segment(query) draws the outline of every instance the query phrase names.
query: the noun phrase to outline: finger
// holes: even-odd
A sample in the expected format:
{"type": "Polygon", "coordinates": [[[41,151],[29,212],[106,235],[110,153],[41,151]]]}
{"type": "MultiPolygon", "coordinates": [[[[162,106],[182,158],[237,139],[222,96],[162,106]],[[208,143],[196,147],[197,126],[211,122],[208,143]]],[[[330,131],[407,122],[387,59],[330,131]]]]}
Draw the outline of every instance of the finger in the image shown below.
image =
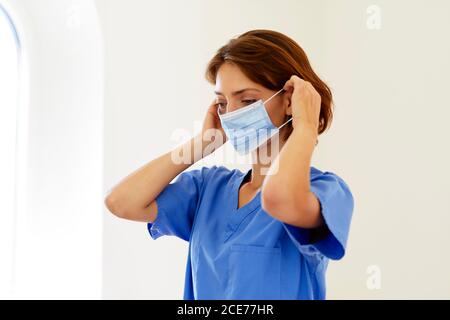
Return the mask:
{"type": "Polygon", "coordinates": [[[293,75],[290,80],[292,80],[292,82],[296,85],[301,86],[305,84],[306,82],[305,80],[296,75],[293,75]]]}
{"type": "Polygon", "coordinates": [[[310,93],[310,88],[308,84],[309,82],[303,80],[301,84],[299,85],[302,87],[302,91],[304,94],[305,95],[309,95],[310,93]]]}
{"type": "Polygon", "coordinates": [[[301,82],[299,82],[297,78],[296,80],[293,75],[291,78],[291,79],[286,82],[283,88],[284,89],[289,92],[294,92],[301,87],[301,82]]]}
{"type": "Polygon", "coordinates": [[[299,78],[296,80],[294,80],[294,91],[293,95],[295,95],[299,97],[299,98],[304,97],[309,95],[308,88],[305,81],[299,78]]]}
{"type": "Polygon", "coordinates": [[[210,103],[208,108],[211,108],[217,104],[217,100],[215,97],[211,103],[210,103]]]}
{"type": "Polygon", "coordinates": [[[308,89],[310,92],[314,92],[315,90],[314,86],[308,81],[305,81],[305,85],[308,89]]]}
{"type": "Polygon", "coordinates": [[[283,88],[284,89],[287,91],[292,88],[293,88],[294,84],[293,86],[293,82],[291,79],[287,81],[286,82],[283,88]]]}
{"type": "Polygon", "coordinates": [[[305,83],[305,87],[306,87],[309,94],[313,97],[317,97],[319,95],[315,88],[310,82],[306,81],[305,83]]]}
{"type": "Polygon", "coordinates": [[[288,81],[287,79],[285,86],[291,86],[295,85],[298,81],[302,81],[302,79],[296,75],[292,75],[288,81]]]}
{"type": "Polygon", "coordinates": [[[320,96],[320,95],[314,86],[310,83],[309,82],[309,87],[310,87],[313,93],[320,96]]]}
{"type": "Polygon", "coordinates": [[[217,113],[217,109],[218,107],[216,103],[214,103],[210,105],[207,110],[208,110],[209,113],[216,115],[217,113]]]}
{"type": "Polygon", "coordinates": [[[300,76],[294,75],[292,75],[290,79],[293,81],[302,81],[304,80],[299,77],[300,76]]]}
{"type": "Polygon", "coordinates": [[[321,100],[321,96],[320,95],[315,88],[310,82],[307,82],[307,86],[312,96],[315,100],[321,100]]]}

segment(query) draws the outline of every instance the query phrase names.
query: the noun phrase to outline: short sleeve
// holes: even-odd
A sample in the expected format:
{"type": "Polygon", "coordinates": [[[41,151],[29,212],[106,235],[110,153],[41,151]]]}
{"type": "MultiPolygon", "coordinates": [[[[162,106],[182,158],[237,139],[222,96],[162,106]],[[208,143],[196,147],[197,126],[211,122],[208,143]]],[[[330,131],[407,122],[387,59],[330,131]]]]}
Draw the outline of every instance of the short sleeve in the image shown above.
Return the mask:
{"type": "Polygon", "coordinates": [[[205,166],[204,168],[184,172],[179,175],[175,182],[169,184],[158,196],[156,200],[158,211],[157,216],[153,223],[148,223],[147,228],[152,238],[156,239],[164,235],[175,236],[184,240],[189,241],[192,225],[201,195],[203,187],[208,170],[205,166]]]}
{"type": "Polygon", "coordinates": [[[320,203],[321,211],[325,224],[320,230],[299,228],[288,224],[284,224],[285,228],[297,247],[303,254],[312,255],[320,253],[329,258],[335,260],[341,259],[345,254],[345,250],[347,242],[354,205],[354,200],[351,192],[347,184],[340,177],[333,173],[329,172],[325,172],[311,178],[310,189],[315,195],[320,203]],[[319,237],[317,231],[321,232],[319,237]]]}

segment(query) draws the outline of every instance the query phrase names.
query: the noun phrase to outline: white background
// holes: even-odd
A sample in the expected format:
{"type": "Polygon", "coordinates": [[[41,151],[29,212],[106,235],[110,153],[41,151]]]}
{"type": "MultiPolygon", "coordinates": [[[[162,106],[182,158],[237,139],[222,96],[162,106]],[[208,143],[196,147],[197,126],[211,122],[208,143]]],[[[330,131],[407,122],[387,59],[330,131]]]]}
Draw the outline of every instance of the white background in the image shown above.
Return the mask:
{"type": "MultiPolygon", "coordinates": [[[[213,97],[213,88],[203,78],[206,65],[216,50],[231,38],[254,28],[275,29],[295,39],[307,53],[316,71],[332,88],[336,105],[335,118],[330,131],[321,136],[312,164],[321,170],[335,172],[347,181],[355,197],[355,209],[346,256],[342,261],[330,263],[327,276],[328,299],[450,298],[450,172],[449,168],[450,106],[448,95],[450,67],[450,44],[447,40],[450,27],[450,4],[447,0],[387,1],[343,0],[293,1],[200,1],[96,0],[97,13],[92,1],[42,0],[36,5],[30,0],[9,2],[28,41],[30,68],[29,120],[27,206],[18,212],[25,219],[19,219],[16,294],[28,296],[130,298],[147,299],[182,298],[187,244],[169,236],[152,241],[144,224],[116,219],[102,206],[103,194],[127,174],[179,143],[171,138],[174,130],[183,128],[192,132],[213,97]],[[368,7],[376,4],[381,10],[381,28],[374,30],[367,27],[368,7]],[[65,42],[63,32],[73,32],[72,11],[73,5],[79,5],[81,21],[75,37],[65,42]],[[380,273],[381,287],[372,291],[367,285],[373,265],[380,273]]],[[[197,165],[217,164],[217,158],[197,165]]]]}
{"type": "MultiPolygon", "coordinates": [[[[448,38],[450,29],[450,3],[446,1],[160,1],[107,1],[101,1],[100,11],[106,36],[107,93],[105,113],[105,183],[109,187],[126,174],[175,145],[171,138],[172,131],[177,128],[191,129],[193,121],[200,121],[214,89],[202,78],[206,63],[216,50],[233,37],[253,28],[268,28],[283,32],[295,39],[306,51],[314,67],[334,91],[336,106],[336,116],[331,130],[321,138],[312,163],[320,169],[336,172],[348,182],[354,194],[356,207],[346,257],[342,261],[330,264],[328,275],[328,298],[450,298],[450,232],[450,175],[449,128],[450,105],[448,97],[450,66],[450,43],[443,40],[448,38]],[[381,30],[367,29],[367,8],[374,3],[381,8],[381,30]],[[366,283],[368,278],[367,269],[373,265],[381,270],[381,290],[368,290],[366,283]]],[[[176,239],[151,240],[142,224],[122,221],[105,215],[104,293],[106,297],[166,298],[181,297],[187,245],[176,239]]]]}

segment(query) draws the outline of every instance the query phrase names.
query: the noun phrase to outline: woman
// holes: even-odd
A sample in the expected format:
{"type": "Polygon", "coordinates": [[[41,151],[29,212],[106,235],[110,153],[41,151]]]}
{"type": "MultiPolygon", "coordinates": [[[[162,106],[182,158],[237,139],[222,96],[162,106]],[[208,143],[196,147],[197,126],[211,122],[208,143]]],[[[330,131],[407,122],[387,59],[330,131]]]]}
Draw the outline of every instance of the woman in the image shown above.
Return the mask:
{"type": "Polygon", "coordinates": [[[328,128],[332,118],[332,95],[326,84],[314,73],[304,52],[296,42],[281,33],[268,30],[254,30],[245,33],[220,48],[207,67],[206,77],[215,86],[216,98],[207,111],[202,132],[183,145],[153,160],[121,181],[108,195],[105,202],[110,211],[121,218],[147,222],[151,237],[155,239],[163,235],[173,235],[190,242],[186,273],[184,299],[325,299],[325,273],[329,259],[340,259],[344,255],[353,208],[353,197],[346,183],[336,174],[319,170],[309,165],[319,135],[328,128]],[[252,168],[246,172],[228,169],[222,166],[185,171],[193,163],[208,155],[222,145],[228,139],[240,154],[253,154],[252,168]],[[174,155],[188,157],[188,161],[174,161],[174,155]],[[177,180],[170,182],[181,173],[177,180]]]}

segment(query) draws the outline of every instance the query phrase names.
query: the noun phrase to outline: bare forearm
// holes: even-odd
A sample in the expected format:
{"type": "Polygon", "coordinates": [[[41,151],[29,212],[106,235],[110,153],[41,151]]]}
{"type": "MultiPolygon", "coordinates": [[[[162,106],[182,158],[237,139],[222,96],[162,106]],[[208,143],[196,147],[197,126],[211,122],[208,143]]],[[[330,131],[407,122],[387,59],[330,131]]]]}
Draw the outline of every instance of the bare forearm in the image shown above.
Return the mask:
{"type": "Polygon", "coordinates": [[[312,129],[306,127],[296,126],[276,160],[278,163],[272,166],[266,179],[265,184],[266,187],[272,187],[281,192],[285,193],[287,197],[295,196],[298,197],[309,192],[310,188],[310,168],[311,160],[317,136],[312,129]]]}
{"type": "Polygon", "coordinates": [[[262,200],[267,212],[282,221],[304,228],[314,228],[323,224],[319,200],[310,189],[310,164],[319,130],[321,103],[321,97],[317,91],[311,83],[293,75],[285,85],[286,90],[293,89],[291,97],[292,122],[293,130],[274,163],[271,167],[263,185],[262,200]]]}
{"type": "Polygon", "coordinates": [[[320,213],[320,205],[318,200],[310,190],[310,164],[313,150],[315,145],[316,136],[311,129],[297,127],[292,133],[276,160],[274,160],[278,163],[272,164],[269,173],[265,180],[262,193],[263,205],[268,213],[279,220],[290,224],[305,228],[314,228],[319,226],[324,222],[320,213]]]}
{"type": "Polygon", "coordinates": [[[111,190],[108,196],[109,202],[115,204],[115,210],[131,212],[145,208],[156,199],[156,198],[169,183],[179,174],[188,168],[194,163],[202,158],[202,154],[203,146],[200,140],[200,136],[196,136],[184,144],[170,151],[151,161],[124,178],[115,186],[111,190]]]}

